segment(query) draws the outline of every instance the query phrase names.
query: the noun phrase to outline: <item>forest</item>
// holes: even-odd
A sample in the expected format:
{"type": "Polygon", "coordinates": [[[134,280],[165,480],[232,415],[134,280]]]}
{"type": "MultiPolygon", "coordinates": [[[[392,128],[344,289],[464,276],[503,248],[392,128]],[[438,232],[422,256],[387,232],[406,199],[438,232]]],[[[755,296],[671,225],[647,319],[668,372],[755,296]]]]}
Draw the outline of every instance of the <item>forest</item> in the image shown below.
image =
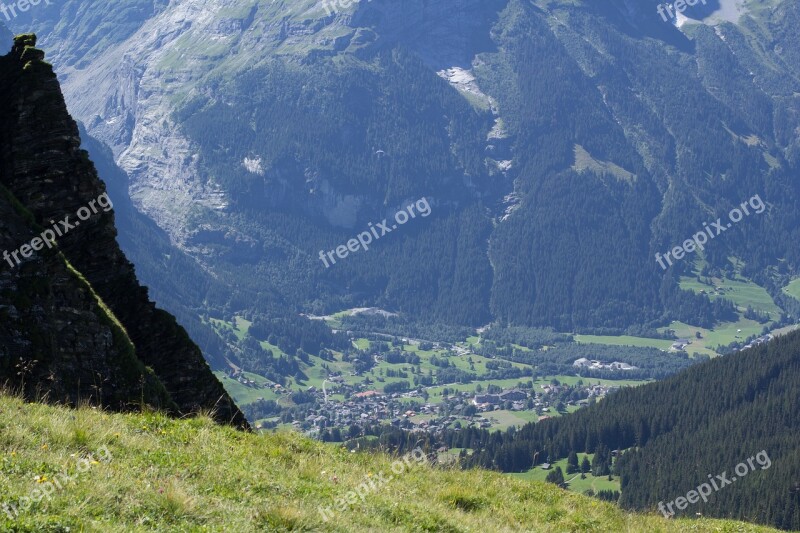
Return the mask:
{"type": "Polygon", "coordinates": [[[618,503],[628,509],[653,510],[659,501],[670,501],[697,486],[710,474],[731,471],[735,465],[765,449],[774,465],[771,469],[755,472],[682,513],[689,515],[699,512],[706,516],[729,517],[797,530],[800,525],[800,417],[800,332],[794,332],[767,344],[701,363],[659,382],[632,388],[624,388],[597,403],[568,416],[550,419],[501,434],[473,429],[447,433],[441,440],[446,446],[479,450],[474,455],[463,455],[464,466],[478,466],[510,472],[526,471],[538,463],[569,457],[571,453],[595,453],[598,449],[618,450],[621,456],[613,462],[613,472],[620,477],[622,493],[618,503]]]}

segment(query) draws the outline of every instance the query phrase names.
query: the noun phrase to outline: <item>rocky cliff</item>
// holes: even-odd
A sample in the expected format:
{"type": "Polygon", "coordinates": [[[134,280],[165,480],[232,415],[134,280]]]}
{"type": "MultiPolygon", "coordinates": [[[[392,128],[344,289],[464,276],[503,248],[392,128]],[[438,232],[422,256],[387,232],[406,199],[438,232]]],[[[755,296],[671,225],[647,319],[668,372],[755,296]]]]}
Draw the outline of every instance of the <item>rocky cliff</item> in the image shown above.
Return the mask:
{"type": "Polygon", "coordinates": [[[171,315],[155,307],[148,297],[148,291],[138,283],[134,269],[117,245],[113,211],[97,207],[106,190],[86,152],[81,149],[77,125],[68,114],[58,81],[43,52],[35,48],[35,36],[17,36],[11,53],[0,59],[0,221],[0,247],[10,253],[0,267],[0,379],[25,391],[25,395],[73,404],[83,400],[115,409],[129,409],[143,403],[180,414],[212,409],[219,421],[246,427],[247,421],[212,373],[200,351],[171,315]],[[56,226],[61,234],[51,249],[35,239],[56,226]],[[34,252],[22,246],[27,243],[42,250],[34,252]]]}

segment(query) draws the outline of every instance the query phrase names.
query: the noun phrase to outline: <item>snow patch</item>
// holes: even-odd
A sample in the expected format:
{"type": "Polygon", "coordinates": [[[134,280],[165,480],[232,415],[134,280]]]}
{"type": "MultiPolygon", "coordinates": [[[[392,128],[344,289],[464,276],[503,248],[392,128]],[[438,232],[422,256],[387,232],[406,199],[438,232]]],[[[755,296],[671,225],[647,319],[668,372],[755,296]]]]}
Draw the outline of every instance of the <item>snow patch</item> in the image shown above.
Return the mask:
{"type": "Polygon", "coordinates": [[[243,166],[250,172],[258,175],[263,176],[265,173],[262,166],[262,158],[251,159],[246,156],[243,162],[243,166]]]}
{"type": "Polygon", "coordinates": [[[461,93],[467,95],[471,95],[475,97],[487,107],[493,110],[496,106],[494,100],[483,92],[478,85],[474,76],[471,71],[460,67],[452,67],[437,72],[438,75],[447,81],[457,90],[461,93]]]}

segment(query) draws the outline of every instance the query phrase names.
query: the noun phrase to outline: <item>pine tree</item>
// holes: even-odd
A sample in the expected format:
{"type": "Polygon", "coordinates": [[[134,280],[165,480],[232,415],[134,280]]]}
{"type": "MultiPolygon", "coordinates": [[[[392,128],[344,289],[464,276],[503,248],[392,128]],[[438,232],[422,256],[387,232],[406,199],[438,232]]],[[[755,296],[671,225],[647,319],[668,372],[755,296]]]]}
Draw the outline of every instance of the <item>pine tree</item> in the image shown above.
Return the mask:
{"type": "Polygon", "coordinates": [[[591,465],[587,455],[585,455],[582,460],[580,468],[581,472],[585,474],[586,473],[590,472],[591,468],[591,465]]]}
{"type": "Polygon", "coordinates": [[[572,474],[577,473],[580,471],[577,454],[573,450],[569,453],[566,471],[567,474],[572,474]]]}
{"type": "Polygon", "coordinates": [[[564,486],[564,478],[562,469],[558,466],[556,466],[555,469],[548,473],[546,480],[548,482],[553,483],[559,486],[564,486]]]}

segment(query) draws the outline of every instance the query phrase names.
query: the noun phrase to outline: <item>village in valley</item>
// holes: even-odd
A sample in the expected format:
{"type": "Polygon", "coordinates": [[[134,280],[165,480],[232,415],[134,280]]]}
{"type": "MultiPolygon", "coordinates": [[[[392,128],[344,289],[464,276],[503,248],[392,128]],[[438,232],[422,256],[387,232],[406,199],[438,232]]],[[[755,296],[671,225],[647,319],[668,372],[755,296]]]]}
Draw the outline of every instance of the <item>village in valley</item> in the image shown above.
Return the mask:
{"type": "MultiPolygon", "coordinates": [[[[509,427],[509,413],[522,414],[524,421],[539,421],[587,405],[617,388],[609,385],[591,385],[580,382],[575,385],[545,384],[537,386],[538,391],[533,389],[533,382],[520,383],[518,388],[481,393],[444,389],[440,401],[432,402],[424,390],[388,394],[373,390],[358,392],[340,376],[333,376],[327,381],[328,394],[345,396],[346,400],[325,399],[323,391],[311,385],[305,392],[314,398],[314,405],[303,412],[304,418],[290,422],[294,428],[321,439],[338,441],[342,431],[350,431],[353,426],[362,428],[388,423],[398,428],[436,432],[448,428],[476,427],[504,429],[509,427]]],[[[263,430],[272,425],[261,423],[263,430]]]]}
{"type": "MultiPolygon", "coordinates": [[[[561,415],[588,406],[621,387],[643,383],[649,379],[628,379],[637,366],[618,361],[603,362],[579,357],[544,374],[533,365],[501,359],[485,348],[492,344],[477,337],[455,343],[423,341],[406,338],[371,340],[355,337],[353,341],[354,351],[349,354],[331,352],[323,354],[326,359],[310,356],[310,365],[303,370],[308,379],[291,379],[284,386],[231,364],[226,372],[216,372],[227,388],[242,398],[245,411],[258,429],[292,428],[325,441],[342,441],[361,435],[370,427],[389,425],[402,429],[434,432],[471,427],[500,430],[561,415]],[[598,371],[605,373],[603,378],[581,377],[580,372],[591,374],[598,371]]],[[[518,345],[516,351],[530,351],[518,345]]]]}
{"type": "Polygon", "coordinates": [[[342,442],[367,434],[368,429],[383,426],[432,432],[469,427],[500,431],[576,411],[604,398],[619,389],[665,378],[703,360],[762,344],[797,327],[790,322],[763,289],[737,276],[720,280],[702,275],[698,269],[695,277],[682,279],[682,288],[715,298],[725,297],[736,304],[739,320],[706,328],[674,322],[644,336],[559,333],[547,328],[454,329],[436,324],[430,326],[406,325],[397,314],[376,308],[357,308],[326,316],[302,315],[324,323],[345,342],[337,348],[283,351],[275,340],[254,339],[249,331],[251,322],[239,315],[223,319],[206,318],[222,338],[242,355],[255,347],[258,357],[294,364],[292,372],[267,373],[228,362],[228,368],[215,372],[258,430],[293,429],[326,441],[342,442]]]}

